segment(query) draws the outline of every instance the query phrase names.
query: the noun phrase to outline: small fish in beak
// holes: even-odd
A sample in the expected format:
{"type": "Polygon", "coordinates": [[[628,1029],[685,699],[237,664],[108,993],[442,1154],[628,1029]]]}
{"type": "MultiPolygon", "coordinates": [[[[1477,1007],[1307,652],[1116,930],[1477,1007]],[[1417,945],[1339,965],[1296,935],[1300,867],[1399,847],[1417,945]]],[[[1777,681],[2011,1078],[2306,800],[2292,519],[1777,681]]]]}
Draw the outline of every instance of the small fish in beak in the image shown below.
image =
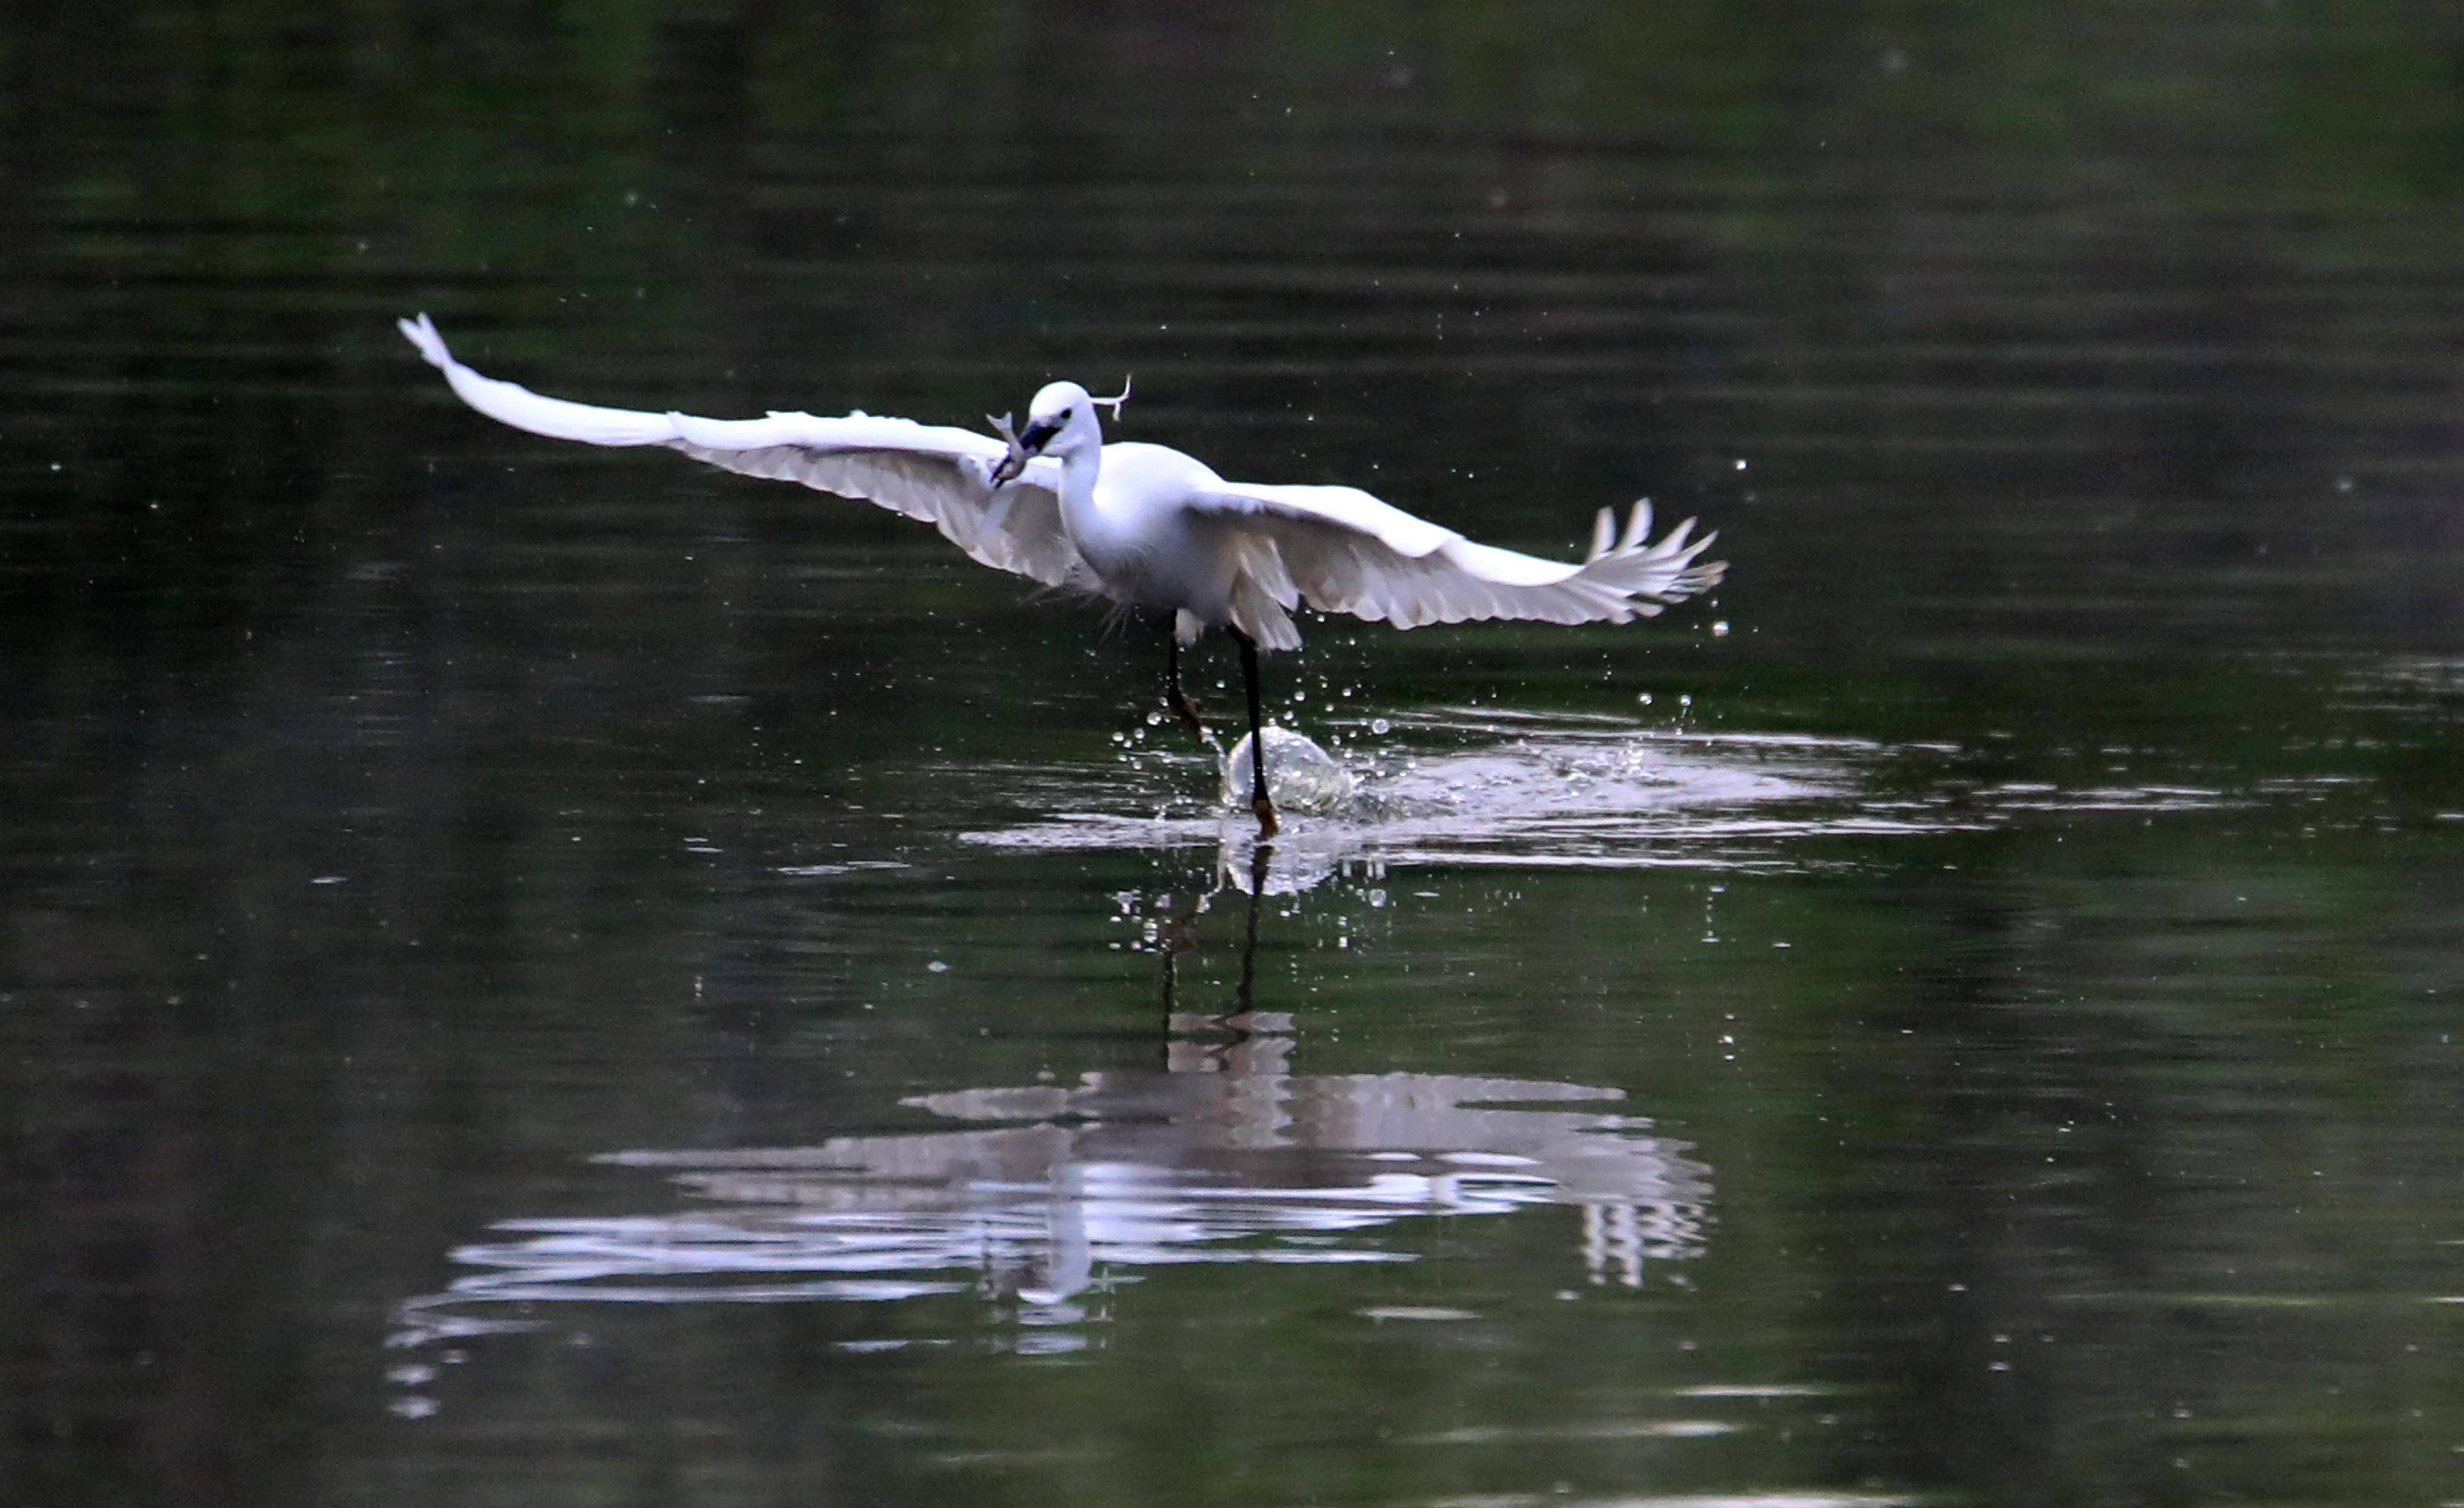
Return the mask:
{"type": "Polygon", "coordinates": [[[1039,454],[1063,426],[1057,420],[1032,421],[1023,434],[1014,429],[1012,416],[1005,414],[998,417],[987,415],[987,420],[1008,448],[1008,453],[995,468],[991,474],[992,484],[997,487],[1008,484],[1021,474],[1029,461],[1039,454]]]}

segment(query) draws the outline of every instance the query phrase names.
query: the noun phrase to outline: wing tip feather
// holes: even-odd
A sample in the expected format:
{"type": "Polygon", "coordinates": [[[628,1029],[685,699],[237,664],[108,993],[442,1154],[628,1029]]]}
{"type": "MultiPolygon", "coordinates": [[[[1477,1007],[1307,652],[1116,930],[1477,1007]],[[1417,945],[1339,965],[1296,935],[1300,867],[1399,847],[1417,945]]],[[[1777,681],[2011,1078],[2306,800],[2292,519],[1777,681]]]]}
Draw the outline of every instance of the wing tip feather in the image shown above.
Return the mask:
{"type": "Polygon", "coordinates": [[[1651,501],[1647,496],[1638,500],[1634,506],[1624,532],[1617,546],[1619,552],[1632,550],[1648,535],[1653,514],[1651,501]]]}

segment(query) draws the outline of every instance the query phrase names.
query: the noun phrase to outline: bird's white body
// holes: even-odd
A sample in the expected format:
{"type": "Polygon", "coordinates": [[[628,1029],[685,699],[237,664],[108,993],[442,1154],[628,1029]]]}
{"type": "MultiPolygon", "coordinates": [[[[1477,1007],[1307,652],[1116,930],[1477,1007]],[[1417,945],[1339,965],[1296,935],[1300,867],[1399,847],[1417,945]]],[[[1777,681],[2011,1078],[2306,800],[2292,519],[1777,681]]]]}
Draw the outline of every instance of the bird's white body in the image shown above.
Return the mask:
{"type": "Polygon", "coordinates": [[[1220,492],[1223,480],[1199,460],[1171,448],[1140,442],[1114,442],[1100,448],[1100,464],[1083,500],[1065,462],[1061,506],[1063,519],[1082,556],[1115,599],[1135,607],[1187,613],[1203,624],[1228,623],[1239,564],[1178,501],[1220,492]]]}

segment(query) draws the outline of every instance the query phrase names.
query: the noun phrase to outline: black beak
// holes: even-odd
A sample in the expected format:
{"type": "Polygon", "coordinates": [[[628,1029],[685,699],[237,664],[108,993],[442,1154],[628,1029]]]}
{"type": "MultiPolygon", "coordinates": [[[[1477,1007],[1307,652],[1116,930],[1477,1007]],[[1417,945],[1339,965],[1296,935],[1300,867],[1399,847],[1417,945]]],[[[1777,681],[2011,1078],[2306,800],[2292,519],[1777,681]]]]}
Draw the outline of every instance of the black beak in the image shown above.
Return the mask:
{"type": "Polygon", "coordinates": [[[1013,433],[1004,421],[997,426],[1009,444],[1009,452],[991,473],[991,480],[996,487],[1008,484],[1021,474],[1029,460],[1040,454],[1063,427],[1059,420],[1045,419],[1031,422],[1023,432],[1013,433]]]}

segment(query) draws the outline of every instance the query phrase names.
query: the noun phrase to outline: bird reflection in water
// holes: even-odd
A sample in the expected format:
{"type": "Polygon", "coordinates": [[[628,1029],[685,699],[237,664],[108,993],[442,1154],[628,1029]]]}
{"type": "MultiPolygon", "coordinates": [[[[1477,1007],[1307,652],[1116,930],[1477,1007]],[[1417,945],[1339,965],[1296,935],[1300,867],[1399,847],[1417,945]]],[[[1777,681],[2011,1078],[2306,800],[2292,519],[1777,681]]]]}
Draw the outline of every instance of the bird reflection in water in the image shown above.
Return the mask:
{"type": "Polygon", "coordinates": [[[1196,908],[1160,929],[1164,1028],[1159,1068],[1086,1071],[1074,1082],[956,1089],[902,1102],[964,1126],[950,1130],[832,1138],[814,1146],[744,1149],[632,1149],[601,1156],[612,1168],[658,1169],[695,1197],[689,1209],[600,1218],[512,1217],[451,1255],[465,1271],[446,1290],[403,1303],[390,1344],[407,1346],[541,1322],[497,1319],[518,1304],[885,1301],[974,1291],[1014,1311],[1018,1328],[993,1343],[1026,1351],[1074,1348],[1091,1317],[1082,1300],[1156,1268],[1194,1263],[1292,1265],[1413,1261],[1409,1243],[1375,1238],[1412,1216],[1504,1214],[1536,1205],[1573,1205],[1583,1212],[1577,1258],[1592,1284],[1640,1286],[1648,1263],[1688,1259],[1704,1251],[1711,1169],[1620,1108],[1624,1092],[1612,1086],[1426,1073],[1295,1074],[1293,1017],[1253,1001],[1261,874],[1247,884],[1239,978],[1226,1011],[1190,1011],[1179,997],[1179,957],[1198,947],[1196,908]]]}

